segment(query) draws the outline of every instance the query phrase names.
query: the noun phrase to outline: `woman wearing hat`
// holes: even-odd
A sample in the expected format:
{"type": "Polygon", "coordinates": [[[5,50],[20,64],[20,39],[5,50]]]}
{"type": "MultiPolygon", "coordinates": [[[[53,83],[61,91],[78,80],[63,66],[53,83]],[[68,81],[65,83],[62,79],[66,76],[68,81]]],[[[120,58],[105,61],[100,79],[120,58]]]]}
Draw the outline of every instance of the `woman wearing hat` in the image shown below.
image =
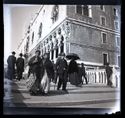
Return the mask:
{"type": "MultiPolygon", "coordinates": [[[[31,95],[37,95],[39,93],[40,89],[40,84],[43,72],[41,72],[43,67],[43,66],[40,56],[40,50],[36,50],[35,55],[36,56],[34,56],[30,59],[28,64],[29,66],[30,73],[29,78],[29,80],[34,80],[32,79],[36,80],[32,82],[34,83],[31,82],[31,87],[29,84],[29,90],[31,95]]],[[[30,81],[29,82],[30,84],[30,81]]],[[[28,82],[27,83],[28,85],[28,82]]]]}
{"type": "Polygon", "coordinates": [[[81,82],[79,80],[78,71],[79,71],[77,63],[75,60],[75,58],[72,58],[69,64],[68,72],[69,76],[69,82],[73,85],[74,85],[78,86],[81,82]]]}

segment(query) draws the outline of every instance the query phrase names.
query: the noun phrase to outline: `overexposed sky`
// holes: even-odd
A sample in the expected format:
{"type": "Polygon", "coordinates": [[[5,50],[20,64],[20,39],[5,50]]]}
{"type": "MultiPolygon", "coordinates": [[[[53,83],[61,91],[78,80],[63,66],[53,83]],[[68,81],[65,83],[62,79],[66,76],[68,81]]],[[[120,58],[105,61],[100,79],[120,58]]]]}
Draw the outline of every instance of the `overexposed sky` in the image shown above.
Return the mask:
{"type": "MultiPolygon", "coordinates": [[[[7,58],[11,53],[13,51],[17,52],[17,48],[19,43],[24,37],[26,29],[31,20],[39,10],[41,6],[42,5],[27,5],[19,4],[21,5],[15,4],[4,4],[3,10],[4,18],[4,63],[6,63],[7,58]]],[[[18,54],[16,54],[16,57],[18,57],[18,54]]]]}

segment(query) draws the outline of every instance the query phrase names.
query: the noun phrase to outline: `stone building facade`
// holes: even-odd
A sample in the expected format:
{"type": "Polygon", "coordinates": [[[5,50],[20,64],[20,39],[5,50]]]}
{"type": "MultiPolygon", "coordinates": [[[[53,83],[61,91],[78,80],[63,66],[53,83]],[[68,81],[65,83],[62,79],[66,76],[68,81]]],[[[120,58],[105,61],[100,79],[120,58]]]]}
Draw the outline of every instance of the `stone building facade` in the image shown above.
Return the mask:
{"type": "Polygon", "coordinates": [[[87,65],[97,65],[95,66],[105,65],[106,62],[110,62],[111,65],[114,65],[118,67],[120,66],[120,11],[120,6],[102,5],[42,5],[39,11],[34,19],[29,23],[29,27],[27,28],[27,32],[24,38],[20,44],[18,48],[18,51],[24,53],[25,55],[28,59],[32,56],[34,55],[36,49],[40,49],[41,51],[41,55],[42,55],[46,52],[50,54],[50,59],[56,61],[57,58],[59,53],[64,52],[67,54],[70,53],[75,53],[79,55],[81,61],[82,61],[87,65]]]}

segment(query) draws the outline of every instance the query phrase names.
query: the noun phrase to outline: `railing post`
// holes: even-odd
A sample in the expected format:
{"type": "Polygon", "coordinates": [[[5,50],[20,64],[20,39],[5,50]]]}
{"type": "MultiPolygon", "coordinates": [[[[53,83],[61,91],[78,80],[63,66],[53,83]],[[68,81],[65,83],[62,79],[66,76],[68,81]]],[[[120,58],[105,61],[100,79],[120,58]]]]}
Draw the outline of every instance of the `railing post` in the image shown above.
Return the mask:
{"type": "Polygon", "coordinates": [[[95,82],[96,83],[97,81],[96,78],[97,80],[96,76],[96,72],[94,72],[95,82]]]}
{"type": "Polygon", "coordinates": [[[99,83],[99,68],[97,66],[96,75],[96,83],[99,83]]]}
{"type": "Polygon", "coordinates": [[[116,81],[117,77],[116,79],[117,74],[114,64],[112,70],[113,72],[111,78],[112,83],[114,87],[117,87],[117,79],[116,81]]]}

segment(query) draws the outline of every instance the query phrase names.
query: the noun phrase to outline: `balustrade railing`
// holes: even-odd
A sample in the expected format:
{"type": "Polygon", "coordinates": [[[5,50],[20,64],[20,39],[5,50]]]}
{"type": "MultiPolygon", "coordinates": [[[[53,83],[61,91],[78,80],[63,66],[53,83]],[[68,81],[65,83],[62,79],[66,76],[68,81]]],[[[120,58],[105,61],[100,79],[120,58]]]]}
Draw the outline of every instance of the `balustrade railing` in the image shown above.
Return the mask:
{"type": "MultiPolygon", "coordinates": [[[[87,76],[87,78],[88,82],[94,84],[92,83],[97,83],[106,85],[107,83],[107,76],[104,68],[100,69],[101,68],[95,68],[93,69],[88,69],[86,70],[87,76]]],[[[111,78],[112,82],[114,87],[120,87],[120,69],[114,66],[112,67],[113,71],[111,78]]],[[[29,67],[27,65],[27,69],[26,67],[24,74],[23,72],[24,78],[27,78],[27,74],[28,74],[29,67]]]]}
{"type": "MultiPolygon", "coordinates": [[[[88,70],[90,69],[86,70],[87,75],[87,79],[89,83],[94,83],[107,84],[107,76],[105,70],[106,69],[96,69],[90,70],[92,69],[88,70]]],[[[113,69],[113,72],[111,78],[112,82],[114,87],[120,87],[120,69],[115,67],[114,65],[112,69],[113,69]]]]}
{"type": "Polygon", "coordinates": [[[87,72],[87,78],[89,83],[101,83],[106,84],[107,82],[106,73],[104,69],[97,69],[95,70],[89,70],[85,71],[87,72]]]}

